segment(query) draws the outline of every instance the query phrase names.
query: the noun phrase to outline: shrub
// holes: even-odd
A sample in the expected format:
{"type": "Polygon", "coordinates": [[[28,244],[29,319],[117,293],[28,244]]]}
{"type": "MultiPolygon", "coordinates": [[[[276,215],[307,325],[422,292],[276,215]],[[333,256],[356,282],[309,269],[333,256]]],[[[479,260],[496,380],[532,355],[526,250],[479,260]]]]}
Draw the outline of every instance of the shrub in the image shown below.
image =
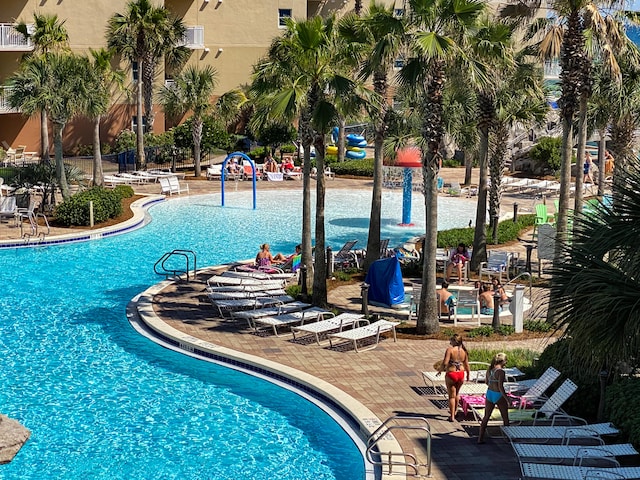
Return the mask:
{"type": "MultiPolygon", "coordinates": [[[[535,221],[535,215],[519,215],[516,223],[511,220],[506,220],[499,223],[498,228],[498,244],[504,244],[516,240],[522,231],[532,226],[535,221]]],[[[437,244],[439,248],[451,247],[462,242],[468,245],[472,245],[475,231],[473,227],[468,227],[464,228],[457,228],[438,232],[438,237],[437,244]]],[[[487,225],[487,243],[490,244],[491,236],[491,231],[487,225]]]]}
{"type": "Polygon", "coordinates": [[[630,410],[637,400],[640,393],[640,378],[628,378],[613,384],[607,387],[606,394],[605,412],[608,419],[616,425],[636,448],[640,448],[640,416],[634,414],[630,410]]]}
{"type": "Polygon", "coordinates": [[[511,325],[500,325],[497,330],[496,333],[500,335],[507,336],[511,335],[515,333],[515,329],[516,328],[511,325]]]}
{"type": "Polygon", "coordinates": [[[333,275],[337,281],[349,281],[351,278],[351,274],[345,271],[339,270],[333,271],[333,275]]]}
{"type": "MultiPolygon", "coordinates": [[[[535,360],[539,354],[535,351],[527,349],[518,348],[504,351],[507,355],[508,366],[515,366],[524,372],[530,371],[535,360]]],[[[490,363],[494,356],[500,350],[496,349],[479,348],[481,349],[470,348],[469,351],[469,357],[471,361],[490,363]]]]}
{"type": "MultiPolygon", "coordinates": [[[[235,138],[227,132],[221,122],[216,120],[210,116],[203,118],[203,126],[201,144],[201,152],[209,152],[217,148],[226,151],[230,152],[234,150],[235,138]]],[[[192,117],[172,129],[175,147],[193,149],[192,124],[192,117]]]]}
{"type": "Polygon", "coordinates": [[[554,327],[552,325],[543,320],[526,320],[523,325],[524,329],[531,332],[542,332],[542,333],[551,331],[554,327]]]}
{"type": "Polygon", "coordinates": [[[78,193],[72,196],[57,207],[55,211],[56,220],[61,224],[65,226],[86,226],[90,225],[89,201],[93,201],[94,221],[96,224],[118,216],[122,213],[121,197],[115,191],[105,189],[101,187],[95,187],[78,193]]]}
{"type": "Polygon", "coordinates": [[[247,154],[251,159],[256,160],[260,160],[266,157],[270,152],[270,151],[269,147],[265,146],[261,147],[258,147],[252,150],[247,154]]]}
{"type": "Polygon", "coordinates": [[[134,197],[134,192],[133,188],[129,185],[117,185],[113,190],[119,197],[121,199],[134,197]]]}
{"type": "Polygon", "coordinates": [[[283,154],[290,154],[296,152],[297,150],[296,146],[292,144],[288,144],[280,147],[280,152],[283,154]]]}
{"type": "Polygon", "coordinates": [[[537,164],[555,171],[559,170],[561,163],[561,157],[562,139],[558,137],[543,137],[539,139],[537,144],[532,147],[529,153],[529,158],[537,164]]]}
{"type": "Polygon", "coordinates": [[[331,166],[336,175],[346,175],[368,177],[373,177],[374,160],[370,158],[359,160],[351,160],[339,163],[332,163],[331,166]]]}
{"type": "Polygon", "coordinates": [[[489,337],[493,334],[494,330],[491,326],[480,326],[482,327],[477,327],[473,329],[468,333],[468,337],[472,338],[481,337],[489,337]]]}
{"type": "Polygon", "coordinates": [[[294,298],[298,298],[296,297],[301,294],[302,288],[300,285],[294,284],[294,285],[287,286],[285,290],[286,294],[294,298]]]}
{"type": "Polygon", "coordinates": [[[122,130],[117,136],[114,143],[114,152],[118,153],[130,150],[134,150],[136,147],[136,135],[133,131],[129,130],[122,130]]]}

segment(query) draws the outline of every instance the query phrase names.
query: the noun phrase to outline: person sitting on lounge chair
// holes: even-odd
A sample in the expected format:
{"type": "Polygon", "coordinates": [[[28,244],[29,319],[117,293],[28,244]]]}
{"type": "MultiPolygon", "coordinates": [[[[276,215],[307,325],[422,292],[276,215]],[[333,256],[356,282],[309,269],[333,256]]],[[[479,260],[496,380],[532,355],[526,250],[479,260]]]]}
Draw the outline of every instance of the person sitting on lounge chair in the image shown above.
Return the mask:
{"type": "Polygon", "coordinates": [[[444,313],[447,312],[450,314],[452,314],[455,303],[455,297],[448,291],[449,283],[443,281],[441,288],[437,292],[439,297],[440,305],[440,312],[444,313]]]}
{"type": "Polygon", "coordinates": [[[285,173],[293,171],[295,167],[292,158],[289,156],[287,156],[283,158],[282,166],[281,166],[283,173],[285,173]]]}
{"type": "Polygon", "coordinates": [[[285,261],[277,266],[285,271],[290,271],[295,273],[300,267],[301,261],[301,256],[302,248],[301,244],[297,244],[295,248],[295,252],[292,254],[286,257],[285,261]]]}
{"type": "Polygon", "coordinates": [[[279,253],[274,256],[270,250],[270,245],[267,243],[265,243],[260,246],[260,250],[256,256],[255,262],[258,267],[265,267],[270,266],[274,263],[278,262],[282,262],[286,260],[286,257],[279,253]]]}

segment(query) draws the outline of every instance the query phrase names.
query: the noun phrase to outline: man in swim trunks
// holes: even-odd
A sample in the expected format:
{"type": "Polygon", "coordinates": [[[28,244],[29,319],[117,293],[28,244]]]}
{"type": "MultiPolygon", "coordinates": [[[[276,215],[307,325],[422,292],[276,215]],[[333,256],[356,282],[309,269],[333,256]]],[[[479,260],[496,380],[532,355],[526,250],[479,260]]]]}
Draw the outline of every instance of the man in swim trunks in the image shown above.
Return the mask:
{"type": "Polygon", "coordinates": [[[450,340],[450,346],[446,349],[442,367],[446,370],[445,381],[449,399],[449,422],[455,421],[455,415],[458,409],[460,398],[460,389],[464,383],[465,373],[468,382],[470,375],[470,369],[468,361],[468,353],[466,347],[464,346],[462,337],[458,334],[454,334],[450,340]]]}

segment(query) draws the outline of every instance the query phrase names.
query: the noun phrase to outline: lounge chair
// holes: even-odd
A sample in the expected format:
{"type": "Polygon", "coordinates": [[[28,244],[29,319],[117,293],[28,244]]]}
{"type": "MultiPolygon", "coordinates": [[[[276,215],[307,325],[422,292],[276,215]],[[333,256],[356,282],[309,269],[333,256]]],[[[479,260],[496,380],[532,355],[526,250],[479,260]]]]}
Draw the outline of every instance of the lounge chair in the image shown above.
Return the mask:
{"type": "Polygon", "coordinates": [[[17,213],[17,209],[16,198],[15,196],[4,196],[0,198],[0,219],[10,219],[15,217],[17,213]]]}
{"type": "MultiPolygon", "coordinates": [[[[580,450],[587,448],[583,445],[555,445],[522,443],[512,443],[512,446],[520,462],[526,459],[535,459],[536,463],[558,463],[563,460],[574,460],[579,458],[580,450]]],[[[588,447],[596,449],[596,453],[600,452],[602,456],[610,456],[612,457],[637,455],[638,452],[631,443],[606,445],[603,443],[595,447],[588,447]]]]}
{"type": "MultiPolygon", "coordinates": [[[[534,427],[538,420],[547,420],[557,413],[562,413],[561,408],[562,404],[578,389],[577,385],[567,378],[563,383],[549,399],[538,409],[526,409],[518,408],[509,410],[509,417],[512,422],[533,421],[534,427]]],[[[477,408],[471,404],[471,409],[477,421],[481,421],[484,416],[484,408],[477,408]]],[[[490,419],[493,420],[493,415],[498,419],[500,415],[495,408],[490,419]]]]}
{"type": "Polygon", "coordinates": [[[313,307],[304,310],[271,316],[266,316],[253,319],[247,319],[251,328],[252,326],[256,333],[259,333],[259,326],[272,328],[275,336],[279,336],[277,328],[280,327],[291,327],[295,325],[303,325],[306,321],[311,320],[317,322],[327,316],[332,316],[334,313],[318,307],[313,307]]]}
{"type": "Polygon", "coordinates": [[[298,301],[291,302],[263,308],[258,308],[254,310],[236,311],[231,311],[232,318],[241,318],[250,321],[267,316],[271,316],[298,311],[311,307],[310,304],[298,301]]]}
{"type": "Polygon", "coordinates": [[[511,442],[533,441],[542,442],[548,442],[552,441],[556,443],[567,444],[571,438],[583,436],[597,437],[611,435],[617,435],[621,432],[610,423],[606,423],[588,424],[585,420],[575,417],[559,416],[552,420],[552,425],[538,426],[502,426],[501,429],[504,436],[511,442]],[[569,419],[574,425],[556,425],[555,420],[560,417],[562,420],[569,419]]]}
{"type": "Polygon", "coordinates": [[[577,466],[555,465],[531,463],[522,463],[521,467],[523,478],[551,479],[574,480],[584,480],[589,475],[593,478],[609,478],[636,479],[640,478],[640,467],[622,467],[600,468],[589,466],[577,466]],[[610,474],[620,475],[618,477],[606,476],[610,474]]]}
{"type": "Polygon", "coordinates": [[[333,254],[333,265],[334,269],[337,267],[344,268],[352,266],[359,267],[357,254],[351,250],[353,249],[358,240],[354,240],[352,241],[347,241],[342,247],[339,251],[333,254]]]}
{"type": "Polygon", "coordinates": [[[225,275],[214,275],[207,280],[207,284],[210,286],[247,286],[262,287],[262,289],[277,288],[283,288],[285,284],[284,280],[280,279],[266,280],[268,279],[260,279],[249,277],[237,277],[225,275]]]}
{"type": "Polygon", "coordinates": [[[543,397],[544,393],[560,375],[559,371],[552,367],[548,367],[545,371],[526,392],[518,396],[520,400],[519,407],[524,408],[529,403],[533,403],[538,401],[543,397]]]}
{"type": "Polygon", "coordinates": [[[207,168],[206,174],[206,178],[209,180],[214,179],[221,179],[222,175],[222,164],[214,164],[207,168]]]}
{"type": "MultiPolygon", "coordinates": [[[[409,304],[409,319],[410,321],[415,310],[416,317],[418,317],[419,311],[419,307],[420,299],[422,292],[422,284],[414,283],[412,281],[411,288],[411,298],[409,304]]],[[[438,300],[439,303],[439,297],[438,300]]]]}
{"type": "Polygon", "coordinates": [[[333,348],[333,339],[345,340],[349,342],[353,342],[354,350],[357,352],[369,350],[377,347],[381,333],[392,331],[394,342],[397,341],[395,328],[400,322],[390,322],[386,320],[379,320],[374,323],[349,330],[328,335],[330,342],[330,347],[333,348]],[[358,349],[358,341],[375,338],[375,343],[371,344],[362,350],[362,348],[358,349]]]}
{"type": "Polygon", "coordinates": [[[180,194],[184,192],[189,193],[189,189],[188,185],[181,185],[177,177],[175,176],[168,176],[170,177],[161,178],[159,179],[161,186],[161,193],[171,195],[176,194],[180,194]]]}
{"type": "Polygon", "coordinates": [[[282,289],[267,290],[263,289],[262,290],[250,291],[226,291],[228,292],[212,291],[207,293],[208,298],[213,301],[217,300],[250,299],[260,297],[272,297],[286,295],[286,292],[282,289]]]}
{"type": "Polygon", "coordinates": [[[252,265],[243,265],[231,270],[229,270],[223,273],[222,276],[245,278],[251,278],[261,280],[290,280],[296,277],[296,274],[289,272],[285,272],[276,266],[272,265],[266,268],[264,267],[256,267],[252,265]]]}
{"type": "Polygon", "coordinates": [[[286,304],[286,303],[294,301],[293,297],[286,295],[279,295],[281,296],[267,297],[258,297],[243,299],[219,300],[212,300],[212,304],[217,308],[221,317],[231,315],[231,312],[239,310],[248,310],[257,309],[270,306],[286,304]]]}
{"type": "Polygon", "coordinates": [[[503,273],[507,281],[510,279],[509,274],[509,268],[512,262],[513,254],[508,252],[493,250],[495,251],[489,251],[487,262],[481,262],[479,272],[480,282],[484,273],[485,273],[490,281],[492,276],[497,276],[502,284],[503,273]]]}
{"type": "Polygon", "coordinates": [[[320,340],[319,336],[322,334],[327,334],[335,331],[342,332],[345,327],[352,327],[364,318],[364,315],[360,314],[343,313],[337,316],[329,318],[325,318],[315,323],[293,327],[291,329],[294,339],[296,339],[296,333],[313,334],[317,344],[320,345],[320,340]]]}
{"type": "Polygon", "coordinates": [[[549,214],[547,208],[547,204],[535,204],[536,216],[532,235],[532,239],[536,240],[537,232],[539,226],[545,224],[554,224],[554,216],[549,214]]]}

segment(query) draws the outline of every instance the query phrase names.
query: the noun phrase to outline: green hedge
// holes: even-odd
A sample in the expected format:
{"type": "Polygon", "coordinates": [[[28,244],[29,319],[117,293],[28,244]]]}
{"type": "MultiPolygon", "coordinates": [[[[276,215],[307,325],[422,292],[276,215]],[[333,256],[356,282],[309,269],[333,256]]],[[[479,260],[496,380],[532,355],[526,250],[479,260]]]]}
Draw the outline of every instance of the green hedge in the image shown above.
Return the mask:
{"type": "MultiPolygon", "coordinates": [[[[522,231],[534,225],[535,219],[535,215],[520,215],[515,223],[511,220],[506,220],[499,223],[498,228],[498,244],[504,244],[516,240],[522,231]]],[[[475,231],[475,227],[467,227],[463,228],[459,228],[438,232],[438,239],[437,244],[439,248],[451,247],[463,242],[467,245],[472,245],[475,231]]],[[[491,244],[491,230],[487,225],[487,244],[491,244]]]]}
{"type": "Polygon", "coordinates": [[[359,160],[350,160],[343,162],[339,162],[335,163],[331,162],[327,162],[336,175],[344,175],[368,177],[373,177],[374,163],[374,159],[370,158],[359,160]]]}
{"type": "Polygon", "coordinates": [[[113,190],[120,198],[121,199],[130,198],[134,196],[134,192],[133,188],[129,185],[117,185],[113,190]]]}
{"type": "Polygon", "coordinates": [[[640,378],[625,379],[607,387],[606,394],[605,412],[608,420],[621,429],[622,432],[637,449],[640,448],[640,417],[635,410],[635,404],[640,394],[640,378]]]}
{"type": "Polygon", "coordinates": [[[57,222],[64,226],[90,226],[89,202],[93,201],[94,223],[97,224],[118,216],[122,213],[122,199],[119,193],[113,190],[104,189],[103,187],[94,187],[88,190],[80,192],[72,196],[57,207],[55,211],[55,217],[57,222]]]}

